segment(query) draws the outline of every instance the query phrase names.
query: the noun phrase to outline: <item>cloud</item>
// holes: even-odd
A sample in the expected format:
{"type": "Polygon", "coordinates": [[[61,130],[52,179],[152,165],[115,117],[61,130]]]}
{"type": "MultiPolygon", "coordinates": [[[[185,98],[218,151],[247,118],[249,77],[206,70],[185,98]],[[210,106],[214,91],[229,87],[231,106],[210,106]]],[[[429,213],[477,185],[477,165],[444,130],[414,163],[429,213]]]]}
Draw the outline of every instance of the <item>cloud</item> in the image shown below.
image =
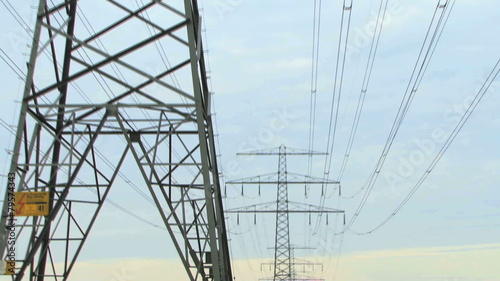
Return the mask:
{"type": "Polygon", "coordinates": [[[370,280],[467,280],[500,280],[500,272],[495,269],[494,261],[500,259],[500,244],[490,244],[488,245],[474,245],[451,247],[421,248],[354,253],[341,259],[339,275],[344,277],[342,279],[355,281],[362,280],[364,276],[370,276],[370,280]]]}
{"type": "MultiPolygon", "coordinates": [[[[338,260],[334,257],[306,257],[301,259],[323,263],[323,271],[319,267],[306,275],[327,280],[332,280],[335,274],[338,280],[363,281],[401,280],[414,281],[420,280],[435,281],[474,281],[479,280],[500,281],[500,274],[496,264],[500,257],[500,244],[486,244],[449,247],[417,248],[359,252],[343,255],[338,260]]],[[[186,273],[179,259],[151,259],[137,258],[135,259],[118,259],[83,261],[76,264],[71,276],[71,280],[76,281],[92,280],[99,281],[120,281],[163,280],[168,276],[167,280],[187,281],[186,273]]],[[[260,264],[272,262],[272,258],[268,259],[248,259],[234,260],[232,264],[235,280],[255,280],[272,276],[272,270],[260,264]]]]}

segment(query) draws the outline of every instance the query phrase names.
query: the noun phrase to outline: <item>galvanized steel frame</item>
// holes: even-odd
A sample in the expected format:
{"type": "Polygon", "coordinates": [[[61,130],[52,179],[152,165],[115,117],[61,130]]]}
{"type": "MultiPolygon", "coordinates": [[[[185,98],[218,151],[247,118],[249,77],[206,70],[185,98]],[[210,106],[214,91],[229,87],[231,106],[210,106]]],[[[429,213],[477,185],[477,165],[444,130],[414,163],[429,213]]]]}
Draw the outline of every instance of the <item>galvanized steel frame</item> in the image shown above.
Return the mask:
{"type": "MultiPolygon", "coordinates": [[[[20,266],[12,280],[67,280],[122,166],[127,162],[127,155],[132,154],[134,161],[142,176],[190,280],[232,280],[232,276],[217,164],[210,107],[211,95],[208,89],[201,32],[201,21],[196,0],[177,1],[179,8],[162,1],[151,1],[134,10],[113,0],[106,1],[126,14],[87,38],[78,33],[78,0],[65,0],[53,5],[44,0],[40,0],[17,133],[9,172],[16,174],[16,183],[18,191],[50,191],[50,216],[27,218],[18,225],[17,235],[29,238],[25,240],[18,239],[26,252],[18,259],[20,266]],[[126,60],[127,56],[161,40],[173,40],[186,56],[160,73],[150,73],[126,60]],[[122,47],[120,51],[110,53],[93,43],[132,20],[140,21],[153,30],[147,38],[122,47]],[[125,89],[105,102],[94,103],[90,100],[75,99],[73,88],[78,87],[79,79],[96,76],[125,89]],[[96,142],[109,136],[122,137],[124,144],[119,160],[115,161],[113,169],[104,169],[97,152],[101,144],[96,142]],[[155,9],[172,14],[177,20],[174,24],[165,27],[144,16],[144,12],[155,9]],[[165,82],[166,78],[178,73],[188,68],[190,86],[185,88],[165,82]],[[139,83],[129,83],[125,77],[109,71],[108,66],[124,69],[143,80],[139,83]],[[49,55],[53,65],[53,70],[37,68],[36,64],[42,54],[49,55]],[[42,73],[51,75],[51,82],[39,89],[38,79],[42,73]],[[90,219],[82,219],[74,210],[83,205],[90,214],[90,219]],[[103,59],[96,63],[78,54],[79,49],[103,59]],[[161,88],[162,94],[148,92],[147,87],[152,85],[161,88]],[[82,189],[90,192],[91,196],[78,197],[82,189]],[[65,263],[62,270],[55,268],[56,261],[65,263]],[[63,260],[57,259],[55,251],[62,251],[63,260]],[[145,114],[146,118],[138,117],[138,110],[145,114]],[[193,173],[191,177],[185,177],[188,170],[193,173]],[[82,170],[93,172],[87,177],[82,170]],[[47,34],[43,43],[42,31],[47,34]]],[[[7,246],[7,192],[1,217],[0,243],[0,256],[5,257],[7,246]]]]}

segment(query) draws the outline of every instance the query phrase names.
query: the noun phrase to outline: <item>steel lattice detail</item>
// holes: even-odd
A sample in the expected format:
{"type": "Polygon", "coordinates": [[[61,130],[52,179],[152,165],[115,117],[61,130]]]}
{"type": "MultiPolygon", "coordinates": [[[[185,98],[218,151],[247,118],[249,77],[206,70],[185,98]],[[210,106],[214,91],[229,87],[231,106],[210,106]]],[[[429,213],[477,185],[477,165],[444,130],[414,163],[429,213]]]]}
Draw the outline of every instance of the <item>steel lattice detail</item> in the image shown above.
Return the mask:
{"type": "MultiPolygon", "coordinates": [[[[114,183],[122,168],[138,169],[143,179],[145,191],[150,194],[188,275],[190,280],[232,280],[219,181],[210,109],[211,99],[207,84],[201,35],[202,29],[196,0],[152,1],[132,7],[113,0],[103,1],[50,1],[40,0],[20,117],[10,172],[15,175],[16,188],[20,191],[50,191],[50,214],[45,217],[29,217],[17,220],[18,266],[14,280],[67,280],[114,183]],[[161,53],[153,57],[153,61],[163,61],[162,67],[152,68],[143,63],[156,52],[161,53]],[[83,12],[100,20],[91,23],[83,12]],[[62,261],[63,267],[55,266],[62,261]]],[[[0,233],[0,255],[6,257],[7,191],[2,216],[2,227],[0,233]]]]}
{"type": "Polygon", "coordinates": [[[275,254],[274,276],[275,280],[292,280],[293,276],[292,277],[291,254],[289,227],[288,198],[287,176],[286,153],[286,148],[282,145],[279,149],[278,180],[276,218],[275,254]]]}

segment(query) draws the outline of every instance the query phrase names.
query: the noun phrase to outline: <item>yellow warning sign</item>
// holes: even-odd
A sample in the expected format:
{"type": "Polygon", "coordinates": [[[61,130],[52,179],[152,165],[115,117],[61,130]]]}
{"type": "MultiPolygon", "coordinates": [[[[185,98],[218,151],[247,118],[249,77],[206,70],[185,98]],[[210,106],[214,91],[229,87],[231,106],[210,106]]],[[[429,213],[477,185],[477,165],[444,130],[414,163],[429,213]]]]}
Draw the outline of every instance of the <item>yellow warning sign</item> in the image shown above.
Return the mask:
{"type": "Polygon", "coordinates": [[[49,192],[15,192],[15,216],[47,216],[49,213],[49,192]]]}
{"type": "Polygon", "coordinates": [[[3,274],[8,275],[14,275],[15,273],[15,262],[13,261],[7,261],[5,265],[5,273],[3,274]]]}

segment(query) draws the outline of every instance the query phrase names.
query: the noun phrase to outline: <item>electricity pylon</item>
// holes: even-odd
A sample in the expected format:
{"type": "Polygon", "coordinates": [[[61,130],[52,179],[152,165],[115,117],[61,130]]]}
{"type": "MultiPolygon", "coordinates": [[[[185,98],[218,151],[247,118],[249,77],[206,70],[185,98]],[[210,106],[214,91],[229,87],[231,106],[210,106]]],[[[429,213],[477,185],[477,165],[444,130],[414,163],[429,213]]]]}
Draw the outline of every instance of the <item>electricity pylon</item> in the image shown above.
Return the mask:
{"type": "MultiPolygon", "coordinates": [[[[9,173],[9,184],[22,192],[48,192],[48,215],[19,217],[13,234],[16,238],[16,266],[13,280],[67,280],[116,179],[127,169],[138,171],[143,181],[138,192],[151,194],[149,198],[157,210],[167,231],[165,239],[172,241],[190,280],[232,280],[211,117],[211,94],[208,89],[204,58],[201,21],[196,0],[172,1],[136,1],[136,6],[118,1],[39,0],[37,15],[15,143],[9,173]],[[156,69],[151,69],[146,60],[156,65],[156,69]]],[[[6,229],[13,221],[7,219],[12,194],[7,190],[3,207],[0,231],[0,256],[4,259],[9,252],[7,240],[11,235],[6,229]]]]}
{"type": "Polygon", "coordinates": [[[296,202],[289,201],[288,194],[288,184],[319,184],[323,185],[330,184],[339,184],[339,181],[326,180],[305,175],[294,174],[287,171],[286,155],[323,155],[326,153],[322,153],[307,151],[289,150],[282,144],[278,149],[266,150],[244,153],[238,153],[238,155],[278,155],[278,172],[274,174],[269,174],[256,176],[227,182],[227,184],[265,184],[277,184],[277,197],[276,201],[226,210],[226,213],[276,213],[276,223],[274,263],[274,281],[284,281],[299,280],[295,273],[293,258],[293,248],[290,240],[289,221],[289,214],[293,213],[314,214],[345,213],[340,210],[296,202]]]}

